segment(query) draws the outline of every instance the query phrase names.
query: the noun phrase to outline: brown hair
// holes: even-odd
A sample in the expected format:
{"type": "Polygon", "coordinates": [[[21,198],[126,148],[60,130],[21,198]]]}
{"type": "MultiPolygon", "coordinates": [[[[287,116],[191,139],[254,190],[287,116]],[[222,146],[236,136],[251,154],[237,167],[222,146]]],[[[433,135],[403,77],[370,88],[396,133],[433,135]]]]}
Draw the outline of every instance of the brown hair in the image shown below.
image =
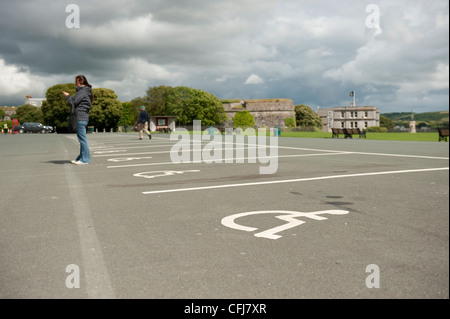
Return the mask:
{"type": "MultiPolygon", "coordinates": [[[[90,88],[92,88],[92,85],[89,84],[85,76],[83,75],[77,75],[75,78],[75,82],[86,86],[90,88]]],[[[93,103],[94,100],[92,92],[90,96],[91,103],[93,103]]]]}

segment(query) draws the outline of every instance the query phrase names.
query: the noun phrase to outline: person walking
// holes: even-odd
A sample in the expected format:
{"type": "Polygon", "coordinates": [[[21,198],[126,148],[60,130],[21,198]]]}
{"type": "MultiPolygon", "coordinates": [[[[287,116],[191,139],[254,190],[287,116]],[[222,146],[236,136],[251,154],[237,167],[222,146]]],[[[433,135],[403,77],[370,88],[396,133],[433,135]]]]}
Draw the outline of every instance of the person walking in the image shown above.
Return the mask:
{"type": "Polygon", "coordinates": [[[8,133],[8,125],[5,121],[3,124],[3,133],[7,135],[8,133]]]}
{"type": "Polygon", "coordinates": [[[78,140],[80,144],[80,153],[72,163],[78,165],[82,165],[90,163],[90,152],[86,134],[89,117],[89,112],[93,101],[92,86],[88,82],[84,75],[79,75],[75,77],[76,92],[73,97],[67,92],[63,91],[63,93],[66,97],[67,101],[70,106],[74,105],[77,123],[76,129],[78,140]]]}
{"type": "Polygon", "coordinates": [[[149,138],[150,140],[152,137],[149,131],[148,130],[149,117],[147,112],[146,111],[145,106],[140,106],[141,110],[138,121],[139,136],[139,140],[142,140],[143,138],[143,131],[145,131],[149,138]]]}

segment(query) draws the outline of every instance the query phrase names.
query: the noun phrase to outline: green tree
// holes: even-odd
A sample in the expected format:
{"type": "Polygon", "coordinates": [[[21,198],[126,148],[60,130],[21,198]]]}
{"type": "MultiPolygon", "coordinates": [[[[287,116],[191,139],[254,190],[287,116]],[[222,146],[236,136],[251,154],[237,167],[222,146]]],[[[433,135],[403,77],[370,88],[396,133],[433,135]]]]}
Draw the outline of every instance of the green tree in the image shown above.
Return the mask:
{"type": "Polygon", "coordinates": [[[201,120],[203,125],[214,125],[224,123],[228,118],[225,112],[222,104],[217,97],[207,92],[187,87],[176,87],[160,86],[147,89],[147,98],[137,100],[147,106],[150,115],[172,115],[177,116],[178,123],[183,124],[192,124],[193,120],[201,120]],[[150,104],[145,104],[146,101],[150,104]]]}
{"type": "Polygon", "coordinates": [[[48,124],[48,123],[44,118],[42,109],[40,107],[36,107],[32,105],[25,104],[20,106],[16,109],[16,118],[18,119],[19,123],[28,122],[39,122],[44,124],[48,124]]]}
{"type": "MultiPolygon", "coordinates": [[[[144,105],[145,107],[146,105],[146,109],[149,109],[150,101],[149,103],[148,96],[144,96],[146,97],[139,97],[135,98],[129,102],[130,112],[132,113],[133,117],[133,124],[138,120],[140,112],[140,106],[144,105]]],[[[150,112],[149,112],[150,115],[154,114],[150,112]]]]}
{"type": "Polygon", "coordinates": [[[119,120],[122,115],[122,103],[116,98],[118,97],[113,90],[105,88],[95,88],[93,90],[94,102],[91,107],[89,114],[89,125],[92,125],[99,129],[117,128],[119,120]]]}
{"type": "Polygon", "coordinates": [[[119,120],[118,123],[119,126],[125,126],[130,127],[135,123],[137,119],[139,114],[137,110],[139,109],[130,102],[124,102],[123,104],[122,102],[122,106],[123,112],[122,110],[122,115],[119,120]]]}
{"type": "Polygon", "coordinates": [[[0,108],[0,119],[3,119],[5,117],[6,113],[2,110],[0,108]]]}
{"type": "MultiPolygon", "coordinates": [[[[70,108],[65,97],[62,93],[62,91],[67,91],[72,97],[76,92],[76,86],[72,83],[67,83],[65,84],[58,84],[49,88],[46,93],[46,99],[41,107],[43,114],[44,121],[49,125],[56,126],[59,131],[63,131],[67,130],[69,117],[70,108]]],[[[113,90],[102,88],[93,88],[94,102],[90,111],[90,117],[89,124],[101,129],[104,128],[116,128],[119,120],[122,114],[122,104],[117,100],[117,96],[113,90]]]]}
{"type": "Polygon", "coordinates": [[[387,117],[383,115],[380,115],[380,127],[384,127],[389,130],[394,128],[395,126],[395,125],[394,121],[387,117]]]}
{"type": "Polygon", "coordinates": [[[398,126],[406,128],[409,128],[409,120],[408,122],[406,121],[402,121],[398,120],[400,121],[394,121],[394,126],[398,126]]]}
{"type": "Polygon", "coordinates": [[[254,127],[255,125],[255,120],[253,115],[248,111],[245,110],[243,111],[236,112],[235,116],[233,118],[233,128],[241,127],[244,130],[249,127],[254,127]]]}
{"type": "Polygon", "coordinates": [[[322,123],[321,119],[309,106],[303,105],[298,105],[294,107],[296,118],[296,122],[297,126],[316,127],[322,127],[322,123]]]}
{"type": "Polygon", "coordinates": [[[44,121],[47,124],[57,128],[59,130],[67,130],[69,117],[70,108],[67,102],[66,98],[62,93],[62,91],[66,91],[73,96],[76,92],[76,87],[74,83],[68,83],[66,84],[58,84],[51,87],[47,89],[46,96],[46,100],[44,100],[41,108],[42,110],[44,121]]]}
{"type": "Polygon", "coordinates": [[[166,113],[166,109],[170,108],[170,104],[175,102],[177,99],[177,93],[175,88],[168,86],[160,86],[156,87],[152,87],[147,90],[147,98],[142,105],[149,105],[149,115],[171,115],[166,113]],[[148,101],[148,104],[144,103],[148,101]]]}
{"type": "Polygon", "coordinates": [[[295,119],[293,118],[285,118],[284,121],[286,126],[289,127],[295,127],[295,119]]]}
{"type": "Polygon", "coordinates": [[[223,105],[218,98],[211,94],[207,92],[199,90],[194,89],[190,89],[190,98],[186,102],[183,109],[183,112],[187,119],[189,124],[194,120],[201,120],[204,125],[212,125],[221,124],[225,122],[228,118],[225,112],[223,105]]]}
{"type": "Polygon", "coordinates": [[[416,127],[420,129],[424,127],[427,127],[428,125],[428,124],[424,122],[421,122],[417,124],[416,127]]]}
{"type": "MultiPolygon", "coordinates": [[[[194,119],[201,120],[196,114],[195,107],[191,101],[193,93],[193,89],[186,87],[177,87],[173,88],[165,88],[165,108],[164,115],[173,115],[177,116],[177,121],[181,124],[192,124],[194,119]]],[[[203,123],[205,125],[209,125],[204,123],[203,123]]],[[[211,124],[214,125],[215,123],[211,124]]]]}

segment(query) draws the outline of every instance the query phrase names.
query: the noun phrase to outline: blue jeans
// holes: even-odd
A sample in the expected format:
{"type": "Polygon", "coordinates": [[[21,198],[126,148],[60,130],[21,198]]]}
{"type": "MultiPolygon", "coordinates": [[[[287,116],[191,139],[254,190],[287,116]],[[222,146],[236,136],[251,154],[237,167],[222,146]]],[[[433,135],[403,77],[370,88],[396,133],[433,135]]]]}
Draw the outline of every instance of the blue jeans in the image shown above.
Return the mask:
{"type": "Polygon", "coordinates": [[[86,133],[87,129],[88,121],[78,121],[77,124],[77,134],[78,140],[80,144],[80,153],[76,159],[78,161],[84,162],[85,163],[89,163],[90,161],[90,154],[86,133]]]}

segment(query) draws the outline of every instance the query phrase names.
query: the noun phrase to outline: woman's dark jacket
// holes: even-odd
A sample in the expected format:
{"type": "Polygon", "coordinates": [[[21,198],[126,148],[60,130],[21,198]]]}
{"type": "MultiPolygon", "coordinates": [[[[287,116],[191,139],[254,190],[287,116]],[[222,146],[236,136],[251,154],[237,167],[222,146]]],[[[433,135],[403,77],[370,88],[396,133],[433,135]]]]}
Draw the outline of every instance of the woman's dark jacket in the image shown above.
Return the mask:
{"type": "Polygon", "coordinates": [[[74,105],[76,117],[77,121],[89,121],[89,111],[91,107],[91,100],[90,98],[92,94],[92,88],[85,86],[77,86],[75,95],[72,98],[69,94],[66,98],[69,105],[74,105]]]}

